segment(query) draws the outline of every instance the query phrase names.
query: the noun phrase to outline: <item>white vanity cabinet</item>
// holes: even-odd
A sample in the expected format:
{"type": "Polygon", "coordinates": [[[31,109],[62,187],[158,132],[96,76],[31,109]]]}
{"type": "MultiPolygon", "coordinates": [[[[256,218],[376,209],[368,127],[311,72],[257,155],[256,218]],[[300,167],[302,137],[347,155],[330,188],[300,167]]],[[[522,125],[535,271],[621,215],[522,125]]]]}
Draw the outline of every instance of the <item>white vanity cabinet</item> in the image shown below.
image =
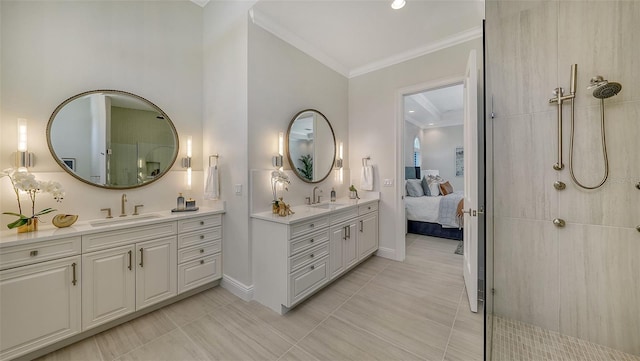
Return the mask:
{"type": "Polygon", "coordinates": [[[69,237],[35,244],[19,245],[0,249],[0,265],[3,269],[0,273],[0,360],[7,360],[56,342],[79,333],[81,329],[81,293],[80,289],[81,279],[80,237],[69,237]]]}
{"type": "Polygon", "coordinates": [[[143,231],[137,228],[116,230],[90,234],[82,237],[83,250],[102,249],[98,251],[84,253],[82,257],[84,265],[82,273],[85,281],[82,288],[82,318],[83,330],[89,329],[177,295],[177,227],[175,221],[141,227],[143,231]],[[114,244],[126,245],[113,247],[114,244]]]}
{"type": "Polygon", "coordinates": [[[210,216],[200,217],[191,219],[178,221],[178,293],[182,293],[189,290],[210,282],[214,281],[222,277],[222,258],[221,254],[222,246],[222,220],[221,215],[212,215],[210,216]]]}
{"type": "Polygon", "coordinates": [[[289,217],[271,216],[268,212],[252,215],[254,299],[279,313],[283,314],[376,251],[378,243],[377,200],[364,202],[364,209],[356,203],[335,210],[329,209],[323,211],[309,206],[306,216],[304,209],[289,217]]]}
{"type": "Polygon", "coordinates": [[[201,210],[193,213],[160,215],[139,221],[132,218],[102,222],[96,227],[87,222],[65,229],[56,229],[52,227],[28,234],[19,234],[4,231],[0,240],[0,361],[22,357],[30,359],[43,355],[45,346],[57,347],[93,334],[214,285],[222,274],[221,265],[222,209],[201,210]],[[179,277],[183,282],[178,291],[179,277]]]}

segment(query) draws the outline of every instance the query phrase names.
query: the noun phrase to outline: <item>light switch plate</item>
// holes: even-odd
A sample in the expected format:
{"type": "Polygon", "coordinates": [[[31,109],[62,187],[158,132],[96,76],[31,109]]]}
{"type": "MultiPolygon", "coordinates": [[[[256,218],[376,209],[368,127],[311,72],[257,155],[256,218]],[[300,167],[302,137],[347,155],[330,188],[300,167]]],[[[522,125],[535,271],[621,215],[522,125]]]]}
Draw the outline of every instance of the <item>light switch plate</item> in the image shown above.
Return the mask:
{"type": "Polygon", "coordinates": [[[384,179],[383,184],[383,186],[388,187],[392,187],[393,185],[393,179],[384,179]]]}
{"type": "Polygon", "coordinates": [[[235,184],[234,187],[234,191],[236,195],[241,195],[242,193],[242,184],[235,184]]]}

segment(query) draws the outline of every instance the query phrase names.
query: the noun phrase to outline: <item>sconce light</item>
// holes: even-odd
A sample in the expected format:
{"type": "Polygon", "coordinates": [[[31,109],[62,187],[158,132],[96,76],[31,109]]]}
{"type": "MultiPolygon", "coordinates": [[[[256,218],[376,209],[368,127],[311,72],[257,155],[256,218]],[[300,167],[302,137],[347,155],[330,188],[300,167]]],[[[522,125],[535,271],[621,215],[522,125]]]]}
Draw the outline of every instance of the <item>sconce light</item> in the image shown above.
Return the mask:
{"type": "Polygon", "coordinates": [[[186,157],[182,158],[182,166],[183,168],[187,168],[187,189],[191,189],[192,179],[192,167],[191,163],[192,157],[192,136],[188,136],[186,145],[187,151],[186,157]]]}
{"type": "Polygon", "coordinates": [[[27,120],[22,118],[18,118],[17,122],[18,138],[18,144],[15,162],[15,166],[17,167],[19,171],[26,171],[26,168],[34,166],[34,157],[33,153],[29,153],[27,147],[27,120]]]}
{"type": "Polygon", "coordinates": [[[343,144],[344,143],[340,142],[338,148],[338,150],[335,164],[336,168],[342,169],[343,167],[343,144]]]}
{"type": "Polygon", "coordinates": [[[279,132],[278,137],[278,155],[272,157],[272,165],[277,168],[282,168],[283,166],[284,143],[284,136],[283,132],[279,132]]]}

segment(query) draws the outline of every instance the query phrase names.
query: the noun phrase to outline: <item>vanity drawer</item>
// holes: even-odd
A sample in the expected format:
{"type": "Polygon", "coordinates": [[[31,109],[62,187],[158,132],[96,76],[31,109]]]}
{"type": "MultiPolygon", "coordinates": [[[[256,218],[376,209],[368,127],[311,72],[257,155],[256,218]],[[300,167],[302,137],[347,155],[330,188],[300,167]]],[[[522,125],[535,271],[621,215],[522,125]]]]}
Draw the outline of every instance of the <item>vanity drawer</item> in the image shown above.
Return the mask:
{"type": "Polygon", "coordinates": [[[84,235],[82,237],[82,249],[83,253],[110,248],[117,246],[129,244],[168,236],[175,235],[177,230],[176,221],[143,226],[134,226],[129,228],[84,235]]]}
{"type": "Polygon", "coordinates": [[[323,227],[327,227],[329,225],[329,221],[328,217],[320,217],[322,218],[317,218],[307,221],[294,224],[289,227],[291,227],[290,232],[291,232],[290,237],[293,238],[319,229],[323,227]]]}
{"type": "Polygon", "coordinates": [[[372,212],[378,210],[378,204],[377,202],[373,202],[365,205],[362,205],[358,206],[358,214],[361,215],[372,212]]]}
{"type": "Polygon", "coordinates": [[[178,249],[191,246],[202,243],[217,240],[222,238],[222,227],[218,227],[209,229],[178,235],[178,249]]]}
{"type": "Polygon", "coordinates": [[[336,212],[330,216],[330,221],[332,225],[338,223],[349,220],[349,219],[354,218],[358,216],[358,208],[354,206],[354,207],[347,209],[342,211],[336,212]]]}
{"type": "Polygon", "coordinates": [[[312,262],[317,259],[322,258],[329,255],[329,244],[330,243],[326,242],[321,245],[301,253],[298,255],[291,258],[289,264],[289,272],[293,272],[298,269],[312,262]]]}
{"type": "Polygon", "coordinates": [[[219,213],[215,215],[212,215],[182,220],[178,220],[178,232],[180,233],[194,231],[222,225],[222,217],[219,213]]]}
{"type": "Polygon", "coordinates": [[[178,266],[178,294],[221,278],[222,276],[221,254],[216,254],[216,255],[195,260],[178,266]]]}
{"type": "Polygon", "coordinates": [[[81,236],[73,237],[59,239],[9,247],[0,249],[0,269],[6,269],[29,264],[81,254],[81,236]]]}
{"type": "Polygon", "coordinates": [[[192,247],[180,249],[178,252],[178,264],[196,259],[202,257],[210,256],[221,251],[221,241],[219,240],[217,241],[209,242],[204,244],[198,245],[192,247]]]}
{"type": "Polygon", "coordinates": [[[325,228],[325,230],[308,235],[300,237],[289,242],[289,255],[294,256],[298,253],[322,243],[329,240],[329,230],[325,228]]]}
{"type": "Polygon", "coordinates": [[[286,307],[290,307],[294,304],[321,287],[329,281],[330,276],[329,274],[328,257],[325,257],[301,269],[290,275],[289,284],[289,303],[286,307]]]}

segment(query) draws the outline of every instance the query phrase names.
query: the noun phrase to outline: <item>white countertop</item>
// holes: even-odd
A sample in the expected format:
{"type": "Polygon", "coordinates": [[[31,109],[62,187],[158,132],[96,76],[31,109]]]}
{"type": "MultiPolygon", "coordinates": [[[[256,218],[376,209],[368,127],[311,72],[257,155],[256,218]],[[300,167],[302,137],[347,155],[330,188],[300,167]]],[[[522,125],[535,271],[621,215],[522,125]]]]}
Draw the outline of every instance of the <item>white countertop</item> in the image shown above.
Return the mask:
{"type": "Polygon", "coordinates": [[[195,217],[205,215],[211,215],[225,212],[224,205],[222,203],[217,207],[199,207],[198,211],[178,212],[164,211],[144,213],[138,216],[128,216],[124,218],[115,217],[110,220],[98,219],[76,222],[72,226],[64,228],[57,228],[50,223],[45,224],[41,223],[38,226],[38,231],[23,233],[19,233],[14,229],[0,231],[0,248],[12,246],[20,244],[27,244],[65,237],[71,237],[126,228],[136,225],[136,226],[147,225],[195,217]],[[94,225],[90,223],[106,221],[106,224],[94,225]],[[157,216],[152,218],[144,218],[151,215],[157,216]]]}
{"type": "Polygon", "coordinates": [[[340,198],[333,202],[327,201],[312,205],[304,205],[292,206],[290,209],[296,213],[283,217],[273,213],[272,211],[268,211],[250,214],[252,218],[285,224],[292,224],[316,217],[318,217],[336,212],[379,201],[379,195],[377,195],[364,199],[358,199],[340,198]]]}

